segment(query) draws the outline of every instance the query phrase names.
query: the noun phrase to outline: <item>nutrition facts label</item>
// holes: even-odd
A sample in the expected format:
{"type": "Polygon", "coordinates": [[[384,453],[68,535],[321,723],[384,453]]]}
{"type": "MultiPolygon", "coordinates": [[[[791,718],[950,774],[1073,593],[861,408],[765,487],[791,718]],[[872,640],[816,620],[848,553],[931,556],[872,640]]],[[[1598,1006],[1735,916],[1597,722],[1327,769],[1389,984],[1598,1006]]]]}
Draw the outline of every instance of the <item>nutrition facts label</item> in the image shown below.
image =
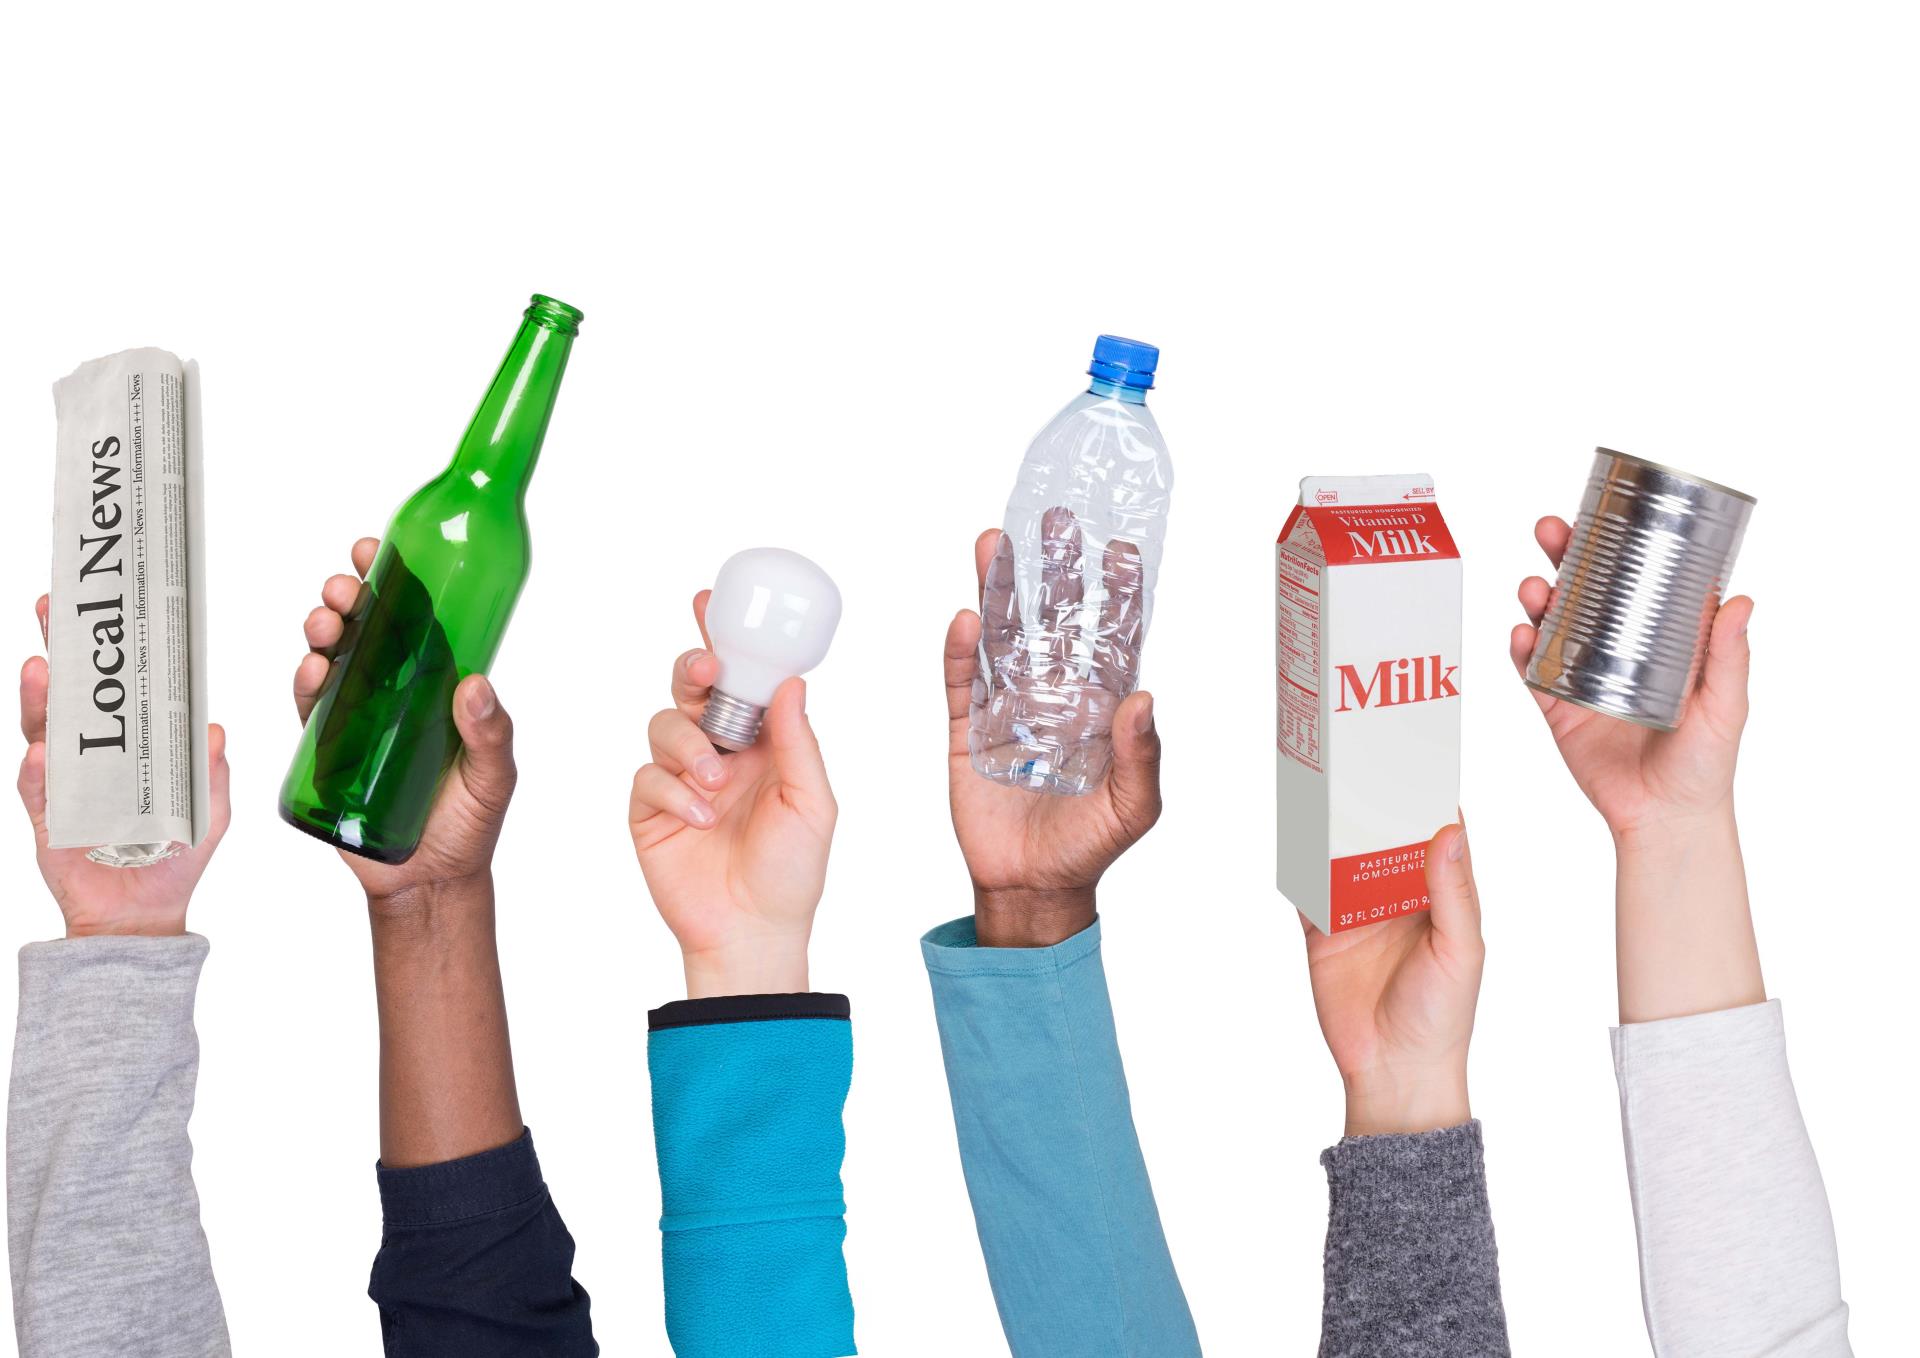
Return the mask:
{"type": "Polygon", "coordinates": [[[1285,754],[1317,772],[1322,771],[1320,715],[1322,557],[1318,537],[1310,522],[1302,516],[1276,554],[1276,588],[1277,744],[1285,754]]]}

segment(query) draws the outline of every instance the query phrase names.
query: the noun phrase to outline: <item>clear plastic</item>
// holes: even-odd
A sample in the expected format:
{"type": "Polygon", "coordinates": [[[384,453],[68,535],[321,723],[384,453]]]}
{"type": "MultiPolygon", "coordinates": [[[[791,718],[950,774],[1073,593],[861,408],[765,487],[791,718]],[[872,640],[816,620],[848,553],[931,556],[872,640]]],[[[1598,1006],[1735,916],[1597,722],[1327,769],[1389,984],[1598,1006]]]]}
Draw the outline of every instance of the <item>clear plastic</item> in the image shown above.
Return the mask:
{"type": "Polygon", "coordinates": [[[1164,443],[1142,392],[1098,380],[1043,429],[1026,454],[983,591],[979,666],[971,706],[969,747],[974,770],[995,781],[1044,793],[1079,796],[1098,787],[1111,761],[1111,732],[1114,710],[1135,689],[1163,545],[1173,473],[1164,443]]]}

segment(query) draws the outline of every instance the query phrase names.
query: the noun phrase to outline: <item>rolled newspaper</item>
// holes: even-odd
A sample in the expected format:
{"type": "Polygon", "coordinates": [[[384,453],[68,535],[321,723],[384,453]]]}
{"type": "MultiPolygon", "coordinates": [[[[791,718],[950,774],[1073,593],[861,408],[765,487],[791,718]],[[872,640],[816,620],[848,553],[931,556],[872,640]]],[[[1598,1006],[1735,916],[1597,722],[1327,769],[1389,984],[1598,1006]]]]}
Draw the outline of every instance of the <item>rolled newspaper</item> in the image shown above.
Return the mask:
{"type": "Polygon", "coordinates": [[[47,830],[51,848],[89,848],[92,860],[116,866],[143,867],[200,842],[206,832],[209,812],[198,366],[161,349],[141,348],[90,361],[54,385],[57,420],[53,569],[47,635],[49,665],[47,830]]]}

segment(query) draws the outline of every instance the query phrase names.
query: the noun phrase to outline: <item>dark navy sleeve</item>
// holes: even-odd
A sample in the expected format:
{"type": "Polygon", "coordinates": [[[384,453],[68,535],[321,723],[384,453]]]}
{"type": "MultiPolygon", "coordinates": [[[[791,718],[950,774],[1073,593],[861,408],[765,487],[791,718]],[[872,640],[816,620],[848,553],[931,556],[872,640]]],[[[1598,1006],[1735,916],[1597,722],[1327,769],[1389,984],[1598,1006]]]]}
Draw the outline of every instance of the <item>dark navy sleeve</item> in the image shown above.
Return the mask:
{"type": "Polygon", "coordinates": [[[662,1191],[662,1248],[667,1330],[677,1358],[838,1358],[855,1353],[854,1314],[844,1259],[843,1108],[850,1087],[852,1051],[848,1000],[840,995],[794,994],[711,998],[678,1002],[650,1012],[648,1047],[656,1148],[662,1191]]]}
{"type": "Polygon", "coordinates": [[[575,1247],[543,1181],[529,1131],[512,1144],[458,1160],[408,1169],[377,1168],[384,1220],[382,1243],[373,1265],[369,1294],[379,1307],[385,1353],[393,1358],[591,1358],[600,1351],[591,1331],[588,1294],[570,1276],[575,1247]]]}

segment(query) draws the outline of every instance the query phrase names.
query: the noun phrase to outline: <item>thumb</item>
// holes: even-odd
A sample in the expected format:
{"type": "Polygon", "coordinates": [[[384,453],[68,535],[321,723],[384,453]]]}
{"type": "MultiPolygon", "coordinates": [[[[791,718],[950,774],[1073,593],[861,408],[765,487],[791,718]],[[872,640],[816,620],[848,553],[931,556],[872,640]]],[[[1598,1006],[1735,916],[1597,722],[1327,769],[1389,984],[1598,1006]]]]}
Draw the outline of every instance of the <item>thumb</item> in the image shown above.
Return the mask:
{"type": "Polygon", "coordinates": [[[455,723],[463,743],[463,781],[471,794],[487,810],[496,815],[504,815],[517,778],[512,749],[513,726],[488,678],[478,673],[463,680],[455,690],[453,702],[455,723]]]}
{"type": "Polygon", "coordinates": [[[1425,871],[1432,927],[1449,942],[1479,944],[1481,940],[1481,911],[1464,824],[1455,824],[1442,828],[1428,844],[1425,871]]]}
{"type": "Polygon", "coordinates": [[[1162,806],[1160,784],[1161,742],[1154,719],[1154,702],[1151,694],[1142,690],[1126,698],[1116,711],[1112,734],[1113,760],[1109,778],[1109,795],[1116,812],[1131,841],[1139,839],[1158,821],[1162,806]]]}
{"type": "Polygon", "coordinates": [[[1719,722],[1737,732],[1745,722],[1748,709],[1748,680],[1751,652],[1747,633],[1755,602],[1748,596],[1739,596],[1720,605],[1713,623],[1703,664],[1701,696],[1719,722]]]}
{"type": "Polygon", "coordinates": [[[803,679],[795,677],[784,681],[776,692],[764,718],[763,731],[776,772],[782,783],[800,793],[831,800],[831,789],[819,745],[805,711],[806,685],[803,679]]]}

